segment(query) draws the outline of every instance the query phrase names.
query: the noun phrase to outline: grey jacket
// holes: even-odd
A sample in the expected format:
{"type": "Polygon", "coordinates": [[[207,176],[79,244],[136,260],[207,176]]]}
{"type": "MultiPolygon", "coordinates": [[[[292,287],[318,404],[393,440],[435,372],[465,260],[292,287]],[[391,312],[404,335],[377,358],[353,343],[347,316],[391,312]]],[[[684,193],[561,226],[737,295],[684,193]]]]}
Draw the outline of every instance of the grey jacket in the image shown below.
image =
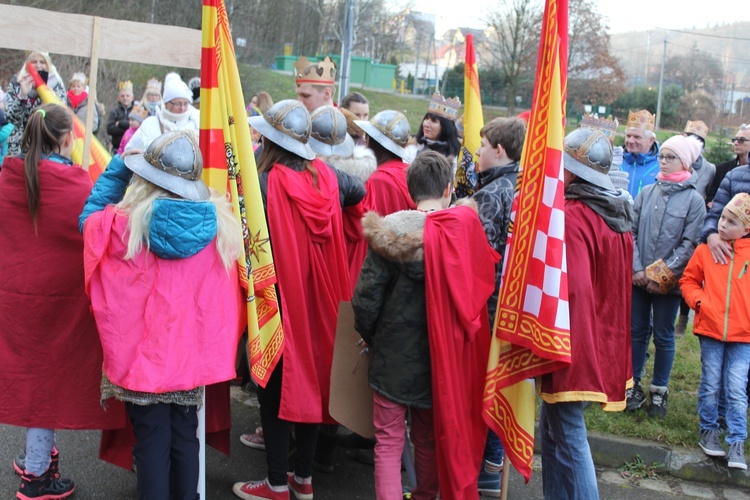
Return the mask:
{"type": "MultiPolygon", "coordinates": [[[[658,260],[663,259],[668,268],[679,278],[682,274],[687,264],[700,240],[700,233],[706,211],[703,198],[695,188],[695,179],[692,177],[685,182],[677,183],[658,180],[654,184],[644,187],[635,199],[633,233],[634,245],[633,272],[644,271],[646,267],[658,260]]],[[[675,288],[671,293],[679,294],[679,288],[675,288]]]]}
{"type": "Polygon", "coordinates": [[[423,239],[426,214],[415,210],[397,212],[382,218],[372,211],[363,218],[363,230],[370,247],[362,268],[352,301],[355,318],[355,328],[370,347],[371,356],[368,382],[374,391],[399,404],[421,408],[432,407],[429,342],[427,328],[423,239]]]}
{"type": "Polygon", "coordinates": [[[708,187],[713,181],[716,171],[716,166],[712,163],[706,160],[703,155],[700,155],[696,161],[692,165],[693,170],[692,175],[696,182],[696,190],[705,200],[708,187]]]}

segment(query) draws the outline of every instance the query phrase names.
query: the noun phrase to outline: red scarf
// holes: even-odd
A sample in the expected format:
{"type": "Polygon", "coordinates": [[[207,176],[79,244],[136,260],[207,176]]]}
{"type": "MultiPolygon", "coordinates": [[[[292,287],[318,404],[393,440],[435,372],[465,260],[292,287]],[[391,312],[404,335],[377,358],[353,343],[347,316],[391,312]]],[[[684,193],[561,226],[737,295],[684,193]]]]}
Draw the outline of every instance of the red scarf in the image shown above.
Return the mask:
{"type": "Polygon", "coordinates": [[[73,109],[77,109],[88,97],[88,93],[85,91],[77,95],[70,90],[68,90],[67,95],[70,105],[73,109]]]}
{"type": "Polygon", "coordinates": [[[441,497],[448,499],[477,498],[476,482],[480,470],[487,431],[482,415],[482,401],[491,334],[487,311],[487,301],[495,289],[495,265],[501,257],[490,247],[477,213],[469,207],[462,206],[430,213],[426,218],[424,232],[425,284],[433,395],[434,426],[438,472],[441,497]]]}
{"type": "Polygon", "coordinates": [[[267,209],[269,228],[276,267],[284,333],[282,391],[279,418],[293,422],[316,423],[335,423],[328,413],[330,377],[339,301],[349,299],[349,279],[340,203],[338,181],[333,170],[316,158],[311,164],[318,174],[315,185],[310,171],[299,172],[279,164],[273,166],[268,177],[267,209]]]}

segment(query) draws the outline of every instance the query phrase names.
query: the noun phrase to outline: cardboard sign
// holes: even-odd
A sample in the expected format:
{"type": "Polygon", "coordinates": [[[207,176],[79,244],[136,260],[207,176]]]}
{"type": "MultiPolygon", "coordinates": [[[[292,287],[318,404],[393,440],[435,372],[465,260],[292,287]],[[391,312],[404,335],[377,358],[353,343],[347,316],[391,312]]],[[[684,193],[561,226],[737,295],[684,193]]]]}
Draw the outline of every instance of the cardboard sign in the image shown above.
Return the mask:
{"type": "Polygon", "coordinates": [[[341,302],[339,306],[337,332],[335,341],[331,377],[329,411],[331,416],[340,423],[363,437],[370,438],[374,436],[373,413],[373,392],[368,383],[369,354],[361,354],[364,347],[359,342],[361,338],[354,328],[354,319],[352,305],[348,302],[341,302]]]}

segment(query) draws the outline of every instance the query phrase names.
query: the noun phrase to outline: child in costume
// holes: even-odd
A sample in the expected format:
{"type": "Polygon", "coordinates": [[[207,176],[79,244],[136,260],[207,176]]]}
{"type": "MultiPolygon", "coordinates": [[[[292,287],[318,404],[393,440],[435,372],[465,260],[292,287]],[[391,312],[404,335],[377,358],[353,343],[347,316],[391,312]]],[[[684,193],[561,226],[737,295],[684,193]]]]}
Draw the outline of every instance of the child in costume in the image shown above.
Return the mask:
{"type": "Polygon", "coordinates": [[[311,131],[311,117],[304,105],[297,100],[282,100],[273,105],[263,116],[249,117],[248,124],[263,136],[262,151],[258,162],[259,182],[267,216],[271,247],[274,253],[283,336],[282,343],[265,346],[261,356],[270,375],[266,382],[257,388],[268,470],[267,478],[259,481],[238,482],[233,485],[234,494],[245,500],[268,499],[288,499],[291,491],[297,499],[313,499],[312,475],[318,423],[335,424],[328,412],[331,368],[339,302],[349,298],[350,286],[342,222],[342,207],[359,203],[364,195],[364,188],[359,180],[320,161],[308,144],[311,131]],[[288,474],[289,435],[294,428],[297,452],[293,473],[288,474]]]}
{"type": "Polygon", "coordinates": [[[99,404],[99,382],[101,378],[102,351],[93,317],[84,290],[83,241],[75,222],[91,189],[90,175],[69,159],[73,149],[73,125],[69,113],[62,105],[46,104],[36,109],[28,119],[20,145],[23,156],[6,156],[0,177],[0,236],[3,253],[0,266],[0,423],[27,427],[26,451],[14,460],[14,469],[23,477],[16,497],[22,500],[67,498],[76,489],[72,480],[60,478],[55,429],[106,429],[124,426],[125,416],[121,405],[112,405],[106,413],[99,404]]]}
{"type": "Polygon", "coordinates": [[[432,150],[418,156],[407,171],[407,184],[417,210],[398,211],[382,218],[371,211],[362,222],[369,248],[352,301],[355,317],[355,327],[371,350],[369,382],[374,391],[375,457],[375,488],[377,498],[401,498],[401,456],[403,451],[407,410],[412,414],[411,440],[414,444],[417,487],[411,494],[414,499],[436,498],[439,490],[443,498],[471,498],[477,496],[477,484],[487,430],[482,418],[482,398],[490,338],[486,304],[494,289],[494,266],[500,257],[488,244],[474,205],[448,209],[451,197],[453,173],[449,160],[432,150]]]}
{"type": "Polygon", "coordinates": [[[728,467],[746,470],[747,466],[744,456],[744,445],[747,435],[747,414],[748,399],[746,391],[750,366],[750,314],[746,306],[750,298],[750,278],[747,274],[750,257],[750,240],[744,237],[750,233],[750,194],[739,193],[724,207],[718,225],[718,235],[732,246],[732,254],[728,265],[715,263],[707,244],[700,244],[689,262],[680,281],[683,296],[690,307],[696,311],[694,333],[700,337],[702,372],[698,395],[698,408],[701,438],[699,444],[708,457],[727,457],[728,467]],[[718,420],[719,396],[722,389],[726,395],[727,453],[722,447],[719,438],[720,433],[718,420]]]}
{"type": "Polygon", "coordinates": [[[648,411],[649,417],[665,418],[667,409],[669,380],[675,353],[675,322],[681,298],[678,281],[700,238],[700,232],[705,215],[705,203],[695,187],[695,179],[691,176],[690,167],[700,154],[701,148],[697,140],[679,135],[670,138],[662,144],[658,157],[660,170],[655,183],[645,186],[635,198],[633,233],[634,243],[631,327],[632,359],[634,386],[628,389],[626,411],[633,412],[645,405],[647,400],[640,382],[646,360],[646,354],[652,329],[655,349],[655,359],[650,388],[651,401],[648,411]]]}
{"type": "Polygon", "coordinates": [[[116,154],[122,155],[127,145],[144,120],[148,117],[148,110],[138,103],[136,103],[128,115],[129,121],[129,127],[123,135],[116,154]]]}
{"type": "Polygon", "coordinates": [[[242,249],[241,231],[224,196],[209,190],[201,179],[202,156],[190,133],[173,131],[156,138],[143,154],[130,154],[122,160],[116,156],[98,180],[78,220],[84,236],[85,283],[99,331],[104,353],[101,400],[112,397],[125,402],[137,442],[133,450],[137,471],[138,498],[197,499],[199,444],[196,434],[198,424],[197,411],[203,398],[204,386],[233,379],[237,343],[241,333],[240,312],[242,305],[236,262],[242,249]]]}

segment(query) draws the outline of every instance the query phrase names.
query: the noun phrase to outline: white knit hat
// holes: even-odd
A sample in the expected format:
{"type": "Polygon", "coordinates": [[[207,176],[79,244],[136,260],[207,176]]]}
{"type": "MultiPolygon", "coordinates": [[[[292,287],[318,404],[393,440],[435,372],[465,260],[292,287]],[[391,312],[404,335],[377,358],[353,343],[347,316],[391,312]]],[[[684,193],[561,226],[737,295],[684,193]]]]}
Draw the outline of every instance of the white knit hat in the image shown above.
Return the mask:
{"type": "Polygon", "coordinates": [[[167,103],[177,98],[183,98],[192,103],[193,99],[192,93],[188,87],[180,78],[176,73],[169,73],[165,79],[163,98],[163,102],[167,103]]]}

